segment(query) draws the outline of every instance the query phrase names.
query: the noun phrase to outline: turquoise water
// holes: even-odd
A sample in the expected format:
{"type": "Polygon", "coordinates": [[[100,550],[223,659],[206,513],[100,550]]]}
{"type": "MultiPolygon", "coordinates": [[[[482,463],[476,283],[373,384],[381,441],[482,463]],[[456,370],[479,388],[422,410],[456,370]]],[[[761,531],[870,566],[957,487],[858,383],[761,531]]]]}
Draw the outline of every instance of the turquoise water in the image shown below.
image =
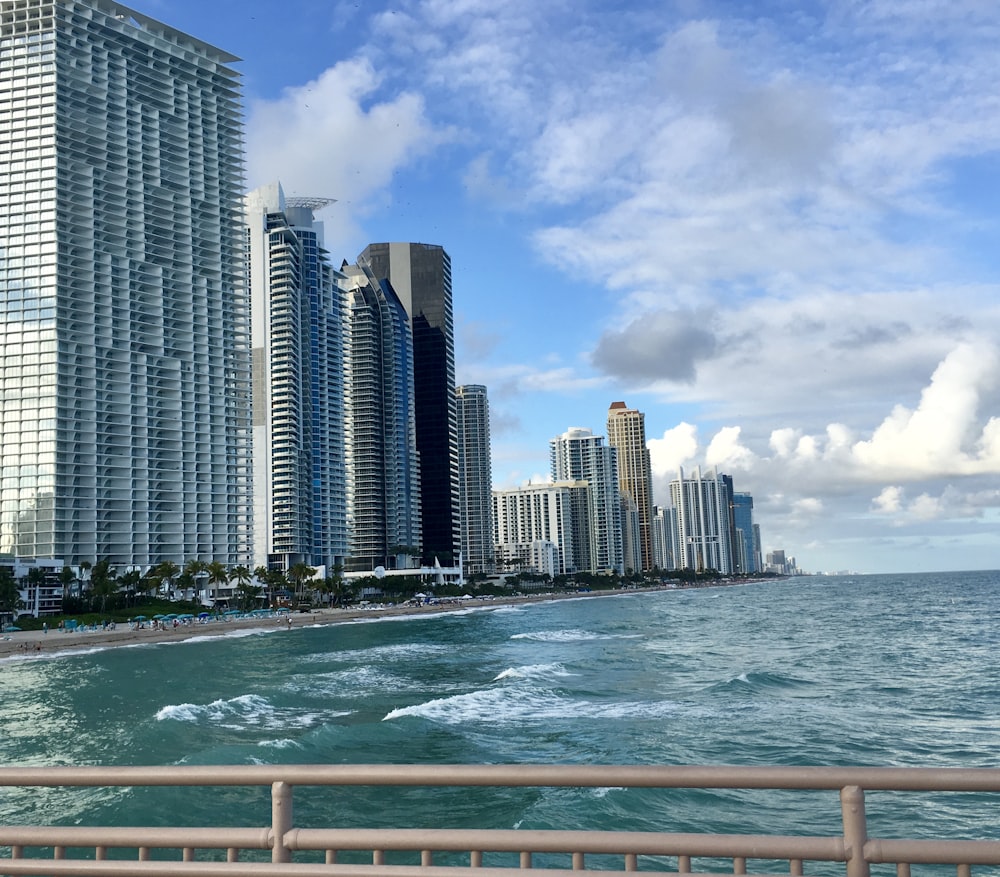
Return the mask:
{"type": "MultiPolygon", "coordinates": [[[[656,764],[996,766],[1000,747],[1000,573],[971,573],[799,579],[742,586],[588,598],[404,619],[257,631],[245,635],[96,651],[88,654],[20,656],[0,662],[0,763],[27,765],[486,762],[656,764]]],[[[840,832],[837,796],[716,791],[526,790],[486,794],[469,790],[435,797],[419,791],[296,794],[296,823],[315,818],[330,823],[566,828],[612,826],[628,830],[840,832]]],[[[0,791],[0,821],[148,824],[245,824],[247,811],[266,823],[269,809],[263,792],[128,790],[0,791]]],[[[986,810],[970,796],[932,798],[868,804],[873,835],[999,837],[1000,802],[986,810]]]]}

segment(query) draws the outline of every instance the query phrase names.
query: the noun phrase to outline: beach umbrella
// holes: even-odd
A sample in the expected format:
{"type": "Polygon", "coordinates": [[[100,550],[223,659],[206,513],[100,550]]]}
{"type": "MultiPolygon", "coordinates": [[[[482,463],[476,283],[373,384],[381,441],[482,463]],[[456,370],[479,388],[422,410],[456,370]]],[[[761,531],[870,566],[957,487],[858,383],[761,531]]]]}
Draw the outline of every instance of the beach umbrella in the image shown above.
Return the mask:
{"type": "Polygon", "coordinates": [[[168,616],[166,616],[162,614],[158,614],[153,616],[154,621],[155,620],[161,620],[166,618],[168,616]]]}
{"type": "Polygon", "coordinates": [[[134,620],[139,621],[143,621],[148,619],[145,615],[138,615],[134,617],[134,620]]]}

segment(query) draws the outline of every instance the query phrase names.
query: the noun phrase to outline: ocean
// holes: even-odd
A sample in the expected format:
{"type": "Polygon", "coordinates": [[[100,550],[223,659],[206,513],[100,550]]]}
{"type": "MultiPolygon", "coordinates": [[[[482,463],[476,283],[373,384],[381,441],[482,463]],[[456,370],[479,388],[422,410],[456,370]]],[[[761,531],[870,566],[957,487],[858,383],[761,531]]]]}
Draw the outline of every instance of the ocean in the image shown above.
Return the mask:
{"type": "MultiPolygon", "coordinates": [[[[26,765],[334,763],[507,763],[996,766],[1000,747],[1000,572],[798,578],[728,587],[622,594],[352,623],[264,629],[224,637],[208,635],[177,643],[13,657],[0,663],[0,763],[26,765]]],[[[631,830],[839,833],[839,808],[799,793],[695,791],[521,789],[484,799],[476,789],[437,798],[419,790],[354,791],[296,802],[297,823],[313,818],[329,823],[564,828],[611,826],[631,830]]],[[[0,790],[0,823],[183,824],[246,824],[241,814],[268,804],[241,790],[0,790]]],[[[1000,801],[985,811],[975,795],[913,801],[911,796],[869,813],[872,835],[1000,837],[1000,801]]]]}

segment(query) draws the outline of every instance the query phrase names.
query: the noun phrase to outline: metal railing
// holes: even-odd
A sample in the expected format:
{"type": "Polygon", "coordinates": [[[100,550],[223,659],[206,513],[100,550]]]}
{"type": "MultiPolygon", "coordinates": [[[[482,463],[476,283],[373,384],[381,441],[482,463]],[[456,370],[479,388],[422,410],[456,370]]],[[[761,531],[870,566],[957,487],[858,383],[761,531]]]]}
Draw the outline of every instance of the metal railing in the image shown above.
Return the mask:
{"type": "Polygon", "coordinates": [[[276,877],[502,877],[518,867],[542,875],[568,869],[593,871],[605,877],[640,870],[694,874],[694,861],[712,873],[748,874],[748,863],[784,862],[790,875],[805,874],[804,863],[843,863],[845,877],[869,877],[871,864],[893,863],[897,877],[909,877],[912,864],[954,865],[956,877],[970,877],[973,865],[1000,865],[1000,839],[939,839],[869,838],[865,791],[984,793],[984,806],[996,810],[994,824],[1000,826],[1000,799],[985,797],[985,793],[1000,793],[1000,769],[842,768],[804,767],[505,765],[256,765],[232,766],[0,768],[0,788],[83,787],[271,787],[271,824],[241,827],[144,827],[0,825],[0,847],[9,849],[9,858],[0,857],[0,874],[99,877],[136,874],[145,877],[218,877],[225,874],[276,877]],[[293,789],[301,787],[570,788],[812,790],[838,792],[842,833],[831,836],[672,833],[665,831],[618,831],[296,827],[293,817],[293,789]],[[413,864],[388,864],[386,852],[407,851],[413,864]],[[484,855],[507,854],[510,866],[484,866],[484,855]],[[458,864],[435,863],[435,854],[462,854],[458,864]],[[617,867],[591,867],[596,856],[619,863],[617,867]],[[312,861],[295,861],[299,851],[311,851],[312,861]],[[240,860],[245,850],[254,852],[259,861],[240,860]],[[343,861],[359,853],[365,854],[360,864],[343,861]],[[109,849],[132,858],[108,858],[109,849]]]}

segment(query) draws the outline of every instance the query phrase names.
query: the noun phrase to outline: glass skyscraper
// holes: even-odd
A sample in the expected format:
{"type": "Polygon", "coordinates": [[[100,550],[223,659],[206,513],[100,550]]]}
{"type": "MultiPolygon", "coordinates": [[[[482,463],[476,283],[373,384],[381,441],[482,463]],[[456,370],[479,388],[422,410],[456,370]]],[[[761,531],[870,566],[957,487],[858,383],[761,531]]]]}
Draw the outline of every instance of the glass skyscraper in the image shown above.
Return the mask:
{"type": "Polygon", "coordinates": [[[348,296],[349,331],[348,335],[347,458],[350,555],[346,563],[347,571],[369,571],[383,568],[411,568],[421,555],[420,487],[414,397],[414,367],[412,335],[406,309],[387,279],[378,279],[365,264],[341,267],[348,296]]]}
{"type": "Polygon", "coordinates": [[[229,66],[236,57],[108,0],[0,0],[0,347],[3,369],[0,399],[0,554],[61,559],[68,564],[106,559],[119,566],[197,559],[236,564],[250,561],[251,520],[249,319],[241,236],[242,143],[239,77],[229,66]]]}
{"type": "Polygon", "coordinates": [[[331,203],[330,199],[286,198],[278,182],[257,189],[246,196],[247,261],[252,311],[255,565],[287,570],[299,562],[331,569],[344,563],[348,545],[345,418],[346,293],[342,287],[343,275],[333,267],[324,248],[322,223],[314,220],[314,211],[331,203]]]}
{"type": "Polygon", "coordinates": [[[446,566],[456,562],[460,544],[460,508],[457,407],[455,388],[454,334],[450,256],[441,246],[415,243],[379,243],[369,245],[358,258],[358,263],[367,266],[378,280],[388,280],[408,315],[412,332],[415,382],[416,431],[420,470],[421,522],[424,561],[430,565],[437,561],[446,566]]]}

